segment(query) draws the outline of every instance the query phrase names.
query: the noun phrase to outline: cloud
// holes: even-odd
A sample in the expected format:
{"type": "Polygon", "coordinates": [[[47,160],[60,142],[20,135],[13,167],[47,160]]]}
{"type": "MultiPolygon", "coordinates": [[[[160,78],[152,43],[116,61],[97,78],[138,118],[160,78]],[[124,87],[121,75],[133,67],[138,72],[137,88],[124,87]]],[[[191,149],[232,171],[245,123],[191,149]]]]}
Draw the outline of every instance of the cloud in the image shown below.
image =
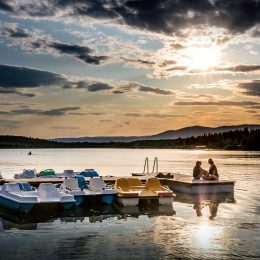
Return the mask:
{"type": "Polygon", "coordinates": [[[105,63],[109,58],[108,56],[100,55],[95,55],[94,50],[87,46],[83,46],[74,44],[69,44],[58,41],[53,40],[50,36],[45,35],[36,30],[30,30],[19,28],[16,24],[0,21],[0,35],[5,38],[13,44],[19,46],[20,48],[33,53],[49,54],[56,55],[67,55],[73,58],[81,61],[88,64],[96,65],[100,65],[105,63]]]}
{"type": "Polygon", "coordinates": [[[242,94],[250,96],[255,96],[260,97],[260,80],[254,80],[250,82],[246,82],[240,83],[239,82],[238,87],[242,94]]]}
{"type": "Polygon", "coordinates": [[[62,54],[67,54],[73,56],[78,59],[90,64],[99,65],[105,60],[109,59],[108,58],[107,56],[91,56],[91,53],[94,51],[88,47],[81,46],[77,45],[71,45],[63,43],[57,42],[53,42],[48,44],[49,47],[53,48],[62,54]]]}
{"type": "Polygon", "coordinates": [[[141,113],[133,112],[131,113],[127,113],[123,115],[129,117],[134,117],[151,118],[155,118],[159,119],[164,118],[173,118],[182,117],[182,118],[186,116],[181,115],[171,114],[155,113],[141,113]]]}
{"type": "Polygon", "coordinates": [[[89,91],[90,92],[96,92],[100,91],[113,89],[113,87],[107,83],[91,81],[79,81],[74,84],[75,86],[75,87],[71,85],[72,86],[65,86],[65,88],[70,88],[85,89],[89,91]]]}
{"type": "Polygon", "coordinates": [[[173,91],[156,88],[148,87],[138,83],[133,82],[129,82],[127,83],[122,85],[117,87],[117,88],[113,93],[117,94],[121,94],[131,92],[144,92],[161,95],[173,95],[175,94],[173,91]]]}
{"type": "Polygon", "coordinates": [[[14,12],[13,8],[9,5],[8,5],[6,0],[0,0],[0,12],[1,10],[7,12],[14,13],[14,12]]]}
{"type": "Polygon", "coordinates": [[[156,63],[154,61],[142,59],[138,58],[139,59],[133,59],[129,58],[121,57],[121,61],[122,60],[124,64],[129,65],[140,68],[152,68],[156,63]]]}
{"type": "Polygon", "coordinates": [[[99,122],[104,123],[114,122],[112,121],[114,120],[107,119],[105,120],[99,120],[99,122]]]}
{"type": "Polygon", "coordinates": [[[174,93],[173,91],[167,90],[156,88],[147,87],[142,85],[139,86],[139,91],[151,93],[155,94],[164,95],[173,95],[174,93]]]}
{"type": "Polygon", "coordinates": [[[6,120],[0,119],[0,126],[11,128],[14,128],[18,126],[21,122],[22,121],[14,120],[6,120]]]}
{"type": "Polygon", "coordinates": [[[62,130],[66,129],[73,130],[80,129],[78,127],[68,126],[52,126],[49,128],[54,129],[58,129],[62,130]]]}
{"type": "Polygon", "coordinates": [[[249,65],[242,64],[234,66],[213,67],[212,70],[215,71],[221,71],[232,72],[245,73],[257,71],[260,71],[260,65],[253,65],[255,64],[249,65]]]}
{"type": "Polygon", "coordinates": [[[12,110],[8,113],[10,114],[17,115],[37,115],[54,116],[62,116],[68,114],[68,112],[78,110],[80,110],[80,107],[63,107],[61,108],[52,109],[48,110],[32,109],[18,109],[12,110]]]}
{"type": "Polygon", "coordinates": [[[28,68],[27,67],[23,67],[4,65],[0,65],[0,87],[5,88],[35,88],[41,86],[46,86],[65,83],[64,79],[61,75],[54,73],[46,71],[28,68]]]}
{"type": "Polygon", "coordinates": [[[14,94],[27,97],[33,97],[36,95],[33,93],[29,93],[23,92],[13,89],[9,89],[1,88],[0,86],[0,94],[14,94]]]}
{"type": "Polygon", "coordinates": [[[24,67],[13,66],[7,65],[0,65],[0,93],[11,94],[15,94],[30,97],[32,97],[36,94],[32,93],[21,92],[20,89],[32,89],[40,87],[49,87],[56,86],[60,87],[64,89],[84,89],[89,92],[93,92],[106,91],[106,93],[122,94],[126,93],[137,92],[143,92],[151,94],[166,95],[172,95],[176,94],[173,91],[162,89],[145,86],[141,84],[136,82],[120,81],[115,82],[111,80],[104,81],[100,80],[86,79],[77,79],[60,74],[55,73],[47,71],[40,70],[24,67]]]}
{"type": "Polygon", "coordinates": [[[208,101],[210,102],[191,101],[177,101],[179,102],[175,102],[174,105],[183,106],[237,106],[241,107],[246,106],[255,106],[260,105],[260,103],[251,101],[218,101],[214,102],[208,101]]]}
{"type": "Polygon", "coordinates": [[[124,24],[130,27],[152,32],[170,34],[178,33],[181,29],[189,27],[213,26],[226,29],[235,34],[243,32],[255,26],[260,20],[260,5],[259,1],[245,0],[200,0],[196,1],[190,0],[183,1],[175,0],[168,1],[162,0],[130,0],[122,1],[106,0],[102,1],[82,0],[75,1],[71,0],[47,1],[18,1],[12,0],[7,3],[0,1],[2,10],[12,12],[16,10],[16,16],[35,18],[36,19],[43,18],[54,19],[70,19],[78,23],[79,20],[83,21],[90,17],[98,20],[103,19],[120,25],[124,24]]]}
{"type": "Polygon", "coordinates": [[[204,68],[193,68],[189,66],[184,65],[180,65],[172,66],[168,68],[163,67],[162,69],[159,65],[156,69],[155,69],[153,73],[149,74],[151,78],[152,77],[160,78],[161,77],[169,77],[179,75],[184,75],[205,74],[245,74],[252,73],[250,74],[259,73],[260,71],[260,65],[254,64],[237,64],[239,65],[229,66],[216,66],[204,68]]]}

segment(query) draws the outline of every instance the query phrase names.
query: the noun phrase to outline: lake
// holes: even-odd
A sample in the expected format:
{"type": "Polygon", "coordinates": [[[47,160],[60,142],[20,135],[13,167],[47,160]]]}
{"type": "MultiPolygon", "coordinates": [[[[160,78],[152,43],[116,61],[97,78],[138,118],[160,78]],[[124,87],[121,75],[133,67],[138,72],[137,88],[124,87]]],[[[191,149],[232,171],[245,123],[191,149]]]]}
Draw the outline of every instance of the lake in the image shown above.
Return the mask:
{"type": "Polygon", "coordinates": [[[234,197],[214,196],[200,198],[190,197],[177,197],[173,203],[173,207],[150,206],[142,207],[124,208],[117,206],[78,208],[65,212],[53,212],[39,216],[27,214],[13,214],[9,211],[0,208],[0,259],[140,259],[260,259],[260,208],[259,204],[260,194],[260,152],[199,150],[125,149],[32,149],[32,156],[27,156],[28,150],[16,149],[2,149],[0,153],[0,170],[3,177],[12,177],[16,173],[21,173],[23,169],[34,168],[38,171],[48,168],[52,168],[57,172],[61,172],[65,169],[72,169],[80,171],[86,168],[95,168],[101,175],[130,176],[130,172],[142,172],[145,157],[150,157],[150,168],[154,157],[159,157],[159,170],[167,172],[191,174],[196,160],[201,160],[203,168],[208,169],[207,158],[213,158],[219,170],[220,178],[236,180],[234,197]]]}

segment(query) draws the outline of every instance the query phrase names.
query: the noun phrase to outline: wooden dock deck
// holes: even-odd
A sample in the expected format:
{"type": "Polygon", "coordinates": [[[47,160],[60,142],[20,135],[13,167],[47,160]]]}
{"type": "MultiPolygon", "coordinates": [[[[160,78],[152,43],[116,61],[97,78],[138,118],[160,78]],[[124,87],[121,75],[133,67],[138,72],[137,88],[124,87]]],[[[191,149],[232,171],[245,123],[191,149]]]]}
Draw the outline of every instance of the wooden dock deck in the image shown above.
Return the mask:
{"type": "MultiPolygon", "coordinates": [[[[192,194],[211,193],[234,193],[234,187],[235,181],[231,180],[210,181],[200,180],[193,180],[192,176],[181,174],[173,174],[174,178],[160,178],[161,183],[168,186],[172,191],[176,192],[192,194]]],[[[31,184],[29,185],[35,186],[39,186],[40,183],[53,183],[55,184],[63,182],[64,178],[48,178],[43,178],[21,179],[0,179],[0,185],[10,182],[27,182],[31,184]]],[[[102,176],[105,183],[110,184],[114,184],[117,178],[127,178],[131,176],[102,176]]],[[[144,183],[146,179],[153,176],[141,176],[139,177],[135,177],[141,179],[144,183]]],[[[90,178],[85,178],[86,181],[89,181],[90,178]]]]}

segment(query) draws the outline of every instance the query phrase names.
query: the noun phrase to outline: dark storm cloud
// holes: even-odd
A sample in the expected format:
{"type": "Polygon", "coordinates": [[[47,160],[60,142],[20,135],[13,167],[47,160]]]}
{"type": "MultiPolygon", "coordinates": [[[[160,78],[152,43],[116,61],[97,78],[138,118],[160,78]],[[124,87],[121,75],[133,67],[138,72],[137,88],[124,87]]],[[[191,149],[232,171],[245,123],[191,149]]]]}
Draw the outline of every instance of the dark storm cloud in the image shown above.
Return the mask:
{"type": "Polygon", "coordinates": [[[19,91],[15,89],[9,89],[1,88],[0,86],[0,94],[14,94],[27,97],[33,97],[36,95],[33,93],[26,93],[19,91]]]}
{"type": "Polygon", "coordinates": [[[89,92],[110,91],[110,93],[119,94],[134,92],[143,92],[161,95],[173,95],[174,92],[167,90],[157,88],[149,87],[143,85],[135,82],[119,82],[113,85],[109,82],[105,82],[89,80],[73,80],[63,75],[51,72],[23,67],[4,65],[0,65],[0,93],[5,94],[15,94],[23,96],[32,97],[36,94],[23,92],[22,93],[21,89],[33,89],[39,87],[57,86],[66,89],[85,89],[89,92]]]}
{"type": "Polygon", "coordinates": [[[112,89],[113,87],[108,84],[104,83],[94,83],[88,86],[88,91],[93,92],[101,91],[106,90],[112,89]]]}
{"type": "Polygon", "coordinates": [[[68,88],[86,89],[87,90],[90,92],[95,92],[107,90],[113,89],[113,87],[107,83],[97,82],[79,81],[69,86],[64,86],[65,89],[68,88]]]}
{"type": "Polygon", "coordinates": [[[255,106],[260,105],[260,103],[251,101],[216,101],[210,102],[212,101],[207,102],[201,101],[178,101],[180,102],[175,102],[174,105],[183,106],[238,106],[242,107],[243,106],[255,106]]]}
{"type": "Polygon", "coordinates": [[[13,8],[9,5],[7,0],[0,0],[0,10],[7,12],[13,13],[14,12],[13,8]]]}
{"type": "Polygon", "coordinates": [[[51,17],[58,13],[64,13],[64,16],[70,16],[76,19],[79,17],[91,17],[97,19],[102,19],[111,20],[118,23],[128,25],[132,27],[154,32],[167,34],[178,33],[179,30],[191,26],[199,26],[203,25],[214,26],[225,28],[234,33],[243,32],[255,26],[260,20],[260,2],[252,0],[182,0],[127,0],[123,1],[107,0],[100,1],[86,0],[63,0],[31,2],[31,3],[13,0],[6,4],[2,0],[2,9],[9,10],[15,9],[19,15],[35,17],[51,17]]]}
{"type": "Polygon", "coordinates": [[[98,56],[92,55],[90,54],[94,51],[93,50],[87,47],[82,46],[78,45],[71,45],[63,43],[57,42],[53,42],[48,44],[49,47],[53,48],[62,54],[67,54],[73,56],[78,59],[90,64],[100,65],[102,61],[106,60],[109,58],[106,56],[98,56]]]}
{"type": "Polygon", "coordinates": [[[55,116],[62,116],[68,114],[68,112],[78,110],[80,110],[80,107],[64,107],[60,108],[47,110],[33,109],[18,109],[12,110],[11,109],[10,114],[17,115],[38,115],[55,116]]]}
{"type": "Polygon", "coordinates": [[[64,79],[61,75],[54,73],[53,73],[46,71],[33,69],[25,67],[12,66],[6,65],[0,65],[0,86],[2,89],[5,88],[35,88],[41,86],[46,86],[58,84],[59,85],[63,83],[64,83],[64,79]]]}
{"type": "Polygon", "coordinates": [[[250,82],[246,82],[238,84],[239,89],[241,89],[241,93],[247,95],[251,96],[255,96],[260,97],[260,80],[254,80],[250,82]]]}
{"type": "Polygon", "coordinates": [[[140,90],[138,91],[147,92],[148,92],[161,95],[171,95],[175,94],[171,91],[157,88],[148,87],[140,85],[138,89],[140,90]]]}
{"type": "Polygon", "coordinates": [[[0,22],[1,28],[0,27],[0,32],[3,36],[11,38],[26,38],[30,37],[30,33],[26,30],[21,28],[17,28],[15,24],[9,24],[2,22],[0,22]]]}
{"type": "Polygon", "coordinates": [[[77,45],[73,44],[67,44],[62,42],[56,41],[45,35],[41,34],[37,31],[34,30],[30,31],[26,29],[19,28],[16,24],[3,22],[0,21],[0,35],[4,37],[13,44],[17,45],[21,48],[31,52],[38,53],[45,53],[52,54],[67,55],[72,57],[85,63],[95,65],[100,65],[104,63],[110,57],[102,55],[95,55],[94,50],[86,46],[77,45]]]}

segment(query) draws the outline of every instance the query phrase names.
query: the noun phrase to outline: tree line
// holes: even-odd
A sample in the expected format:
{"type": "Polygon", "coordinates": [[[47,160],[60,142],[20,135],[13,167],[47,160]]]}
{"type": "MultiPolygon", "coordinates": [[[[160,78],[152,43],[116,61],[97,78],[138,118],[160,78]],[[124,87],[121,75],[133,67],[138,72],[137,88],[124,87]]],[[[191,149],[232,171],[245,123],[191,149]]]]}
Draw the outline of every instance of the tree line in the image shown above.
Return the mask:
{"type": "Polygon", "coordinates": [[[238,130],[212,134],[211,133],[202,135],[197,137],[181,138],[170,140],[143,140],[128,142],[119,142],[97,143],[88,142],[78,143],[59,143],[54,141],[21,136],[0,136],[0,148],[26,148],[30,149],[35,148],[148,148],[171,149],[189,149],[202,148],[213,149],[236,150],[251,150],[260,151],[260,129],[250,130],[246,128],[243,130],[238,130]]]}

